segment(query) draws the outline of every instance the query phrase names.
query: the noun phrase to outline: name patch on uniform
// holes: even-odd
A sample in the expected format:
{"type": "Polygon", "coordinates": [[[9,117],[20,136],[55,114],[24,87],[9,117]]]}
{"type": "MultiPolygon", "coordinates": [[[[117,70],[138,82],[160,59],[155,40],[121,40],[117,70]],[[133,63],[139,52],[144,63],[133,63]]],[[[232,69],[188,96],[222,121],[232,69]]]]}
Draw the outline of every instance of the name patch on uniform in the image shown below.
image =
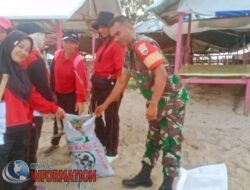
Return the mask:
{"type": "Polygon", "coordinates": [[[148,49],[145,43],[143,43],[139,45],[138,48],[138,49],[142,55],[147,55],[148,53],[148,49]]]}

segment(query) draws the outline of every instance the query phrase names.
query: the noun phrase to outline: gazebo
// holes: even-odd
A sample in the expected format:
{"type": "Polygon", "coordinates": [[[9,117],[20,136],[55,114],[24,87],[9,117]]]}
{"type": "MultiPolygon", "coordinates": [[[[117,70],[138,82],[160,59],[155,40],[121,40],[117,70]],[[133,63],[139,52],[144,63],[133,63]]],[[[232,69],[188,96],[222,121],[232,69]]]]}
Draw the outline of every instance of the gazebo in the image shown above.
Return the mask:
{"type": "MultiPolygon", "coordinates": [[[[211,47],[223,50],[237,47],[237,50],[242,49],[243,53],[245,48],[246,44],[250,42],[250,24],[249,20],[250,10],[250,0],[241,0],[237,1],[233,0],[223,0],[219,1],[213,0],[158,0],[153,6],[148,9],[153,12],[166,23],[165,32],[172,38],[176,39],[175,63],[175,73],[181,75],[181,80],[185,83],[214,84],[246,84],[245,102],[246,108],[250,106],[250,65],[247,63],[249,58],[248,53],[242,54],[244,59],[242,64],[232,64],[198,65],[192,64],[192,48],[191,41],[198,39],[198,48],[202,49],[204,42],[211,47]],[[237,41],[233,41],[233,39],[237,39],[237,41]]],[[[245,109],[245,113],[247,113],[247,109],[245,109]]]]}

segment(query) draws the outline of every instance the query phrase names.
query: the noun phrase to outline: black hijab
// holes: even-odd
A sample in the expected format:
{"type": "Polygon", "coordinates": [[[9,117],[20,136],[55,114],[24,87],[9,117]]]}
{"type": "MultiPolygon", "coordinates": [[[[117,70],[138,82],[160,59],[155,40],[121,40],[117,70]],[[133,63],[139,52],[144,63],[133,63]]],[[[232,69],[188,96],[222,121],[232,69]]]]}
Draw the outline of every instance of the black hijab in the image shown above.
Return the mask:
{"type": "MultiPolygon", "coordinates": [[[[26,73],[19,64],[12,60],[11,55],[11,53],[15,46],[17,46],[20,42],[21,41],[25,39],[29,39],[31,42],[31,47],[32,45],[33,47],[33,42],[31,38],[25,33],[20,31],[15,30],[11,32],[10,32],[5,39],[1,44],[0,49],[0,75],[2,76],[3,72],[9,75],[9,79],[7,83],[7,88],[12,91],[15,95],[23,101],[26,102],[28,101],[31,93],[31,83],[26,73]]],[[[31,48],[32,51],[32,47],[31,48]]]]}

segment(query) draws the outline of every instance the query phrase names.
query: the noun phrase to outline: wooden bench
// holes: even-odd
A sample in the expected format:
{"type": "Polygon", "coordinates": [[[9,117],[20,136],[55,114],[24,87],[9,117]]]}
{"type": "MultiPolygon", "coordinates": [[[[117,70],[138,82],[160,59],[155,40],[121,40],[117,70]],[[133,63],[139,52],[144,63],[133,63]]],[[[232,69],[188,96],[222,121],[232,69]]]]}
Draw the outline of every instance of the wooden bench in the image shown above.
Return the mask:
{"type": "Polygon", "coordinates": [[[183,65],[181,66],[179,74],[182,76],[189,77],[191,76],[212,78],[216,77],[225,78],[229,78],[227,77],[233,78],[250,77],[250,65],[245,65],[241,64],[243,65],[183,65]]]}
{"type": "Polygon", "coordinates": [[[245,109],[244,114],[247,115],[250,109],[250,65],[241,64],[241,65],[237,64],[239,65],[182,65],[179,71],[179,75],[181,76],[181,80],[184,84],[187,83],[211,84],[245,84],[246,86],[245,97],[245,109]]]}

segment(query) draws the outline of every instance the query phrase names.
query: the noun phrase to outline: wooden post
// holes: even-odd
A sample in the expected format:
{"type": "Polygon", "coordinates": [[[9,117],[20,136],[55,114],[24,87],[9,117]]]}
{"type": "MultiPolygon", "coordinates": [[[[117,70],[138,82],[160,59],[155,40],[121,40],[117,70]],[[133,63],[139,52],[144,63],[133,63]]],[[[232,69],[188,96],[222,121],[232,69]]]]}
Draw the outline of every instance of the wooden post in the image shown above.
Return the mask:
{"type": "Polygon", "coordinates": [[[62,47],[62,22],[58,20],[56,22],[56,29],[57,43],[57,49],[61,49],[62,47]]]}
{"type": "Polygon", "coordinates": [[[178,29],[176,45],[175,60],[175,66],[174,70],[175,74],[177,74],[178,76],[179,72],[180,66],[182,58],[181,49],[182,51],[182,41],[183,25],[183,15],[185,14],[181,13],[180,13],[178,17],[178,29]]]}
{"type": "Polygon", "coordinates": [[[185,59],[184,63],[190,64],[191,62],[192,57],[191,56],[191,25],[192,17],[191,19],[192,15],[191,14],[187,15],[189,16],[188,27],[187,41],[186,44],[187,42],[186,47],[186,52],[184,52],[185,54],[185,59]]]}
{"type": "Polygon", "coordinates": [[[247,79],[246,87],[245,96],[245,102],[244,115],[248,116],[250,109],[250,79],[247,79]]]}

